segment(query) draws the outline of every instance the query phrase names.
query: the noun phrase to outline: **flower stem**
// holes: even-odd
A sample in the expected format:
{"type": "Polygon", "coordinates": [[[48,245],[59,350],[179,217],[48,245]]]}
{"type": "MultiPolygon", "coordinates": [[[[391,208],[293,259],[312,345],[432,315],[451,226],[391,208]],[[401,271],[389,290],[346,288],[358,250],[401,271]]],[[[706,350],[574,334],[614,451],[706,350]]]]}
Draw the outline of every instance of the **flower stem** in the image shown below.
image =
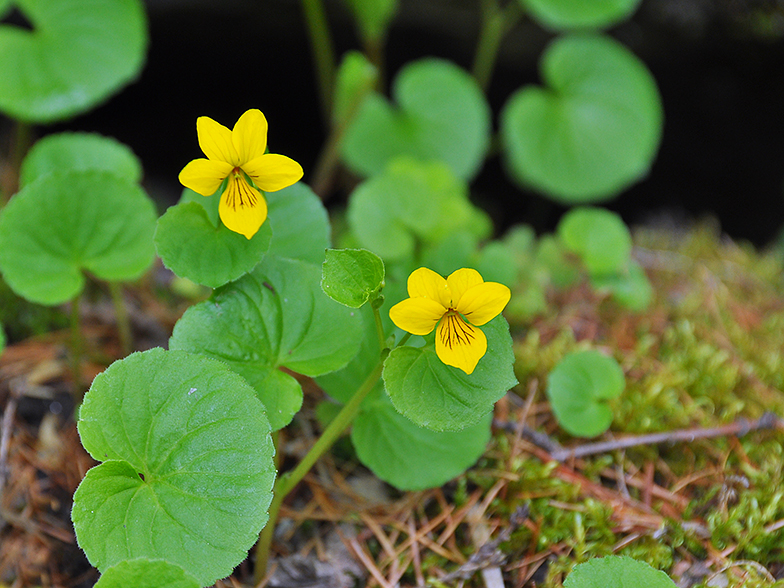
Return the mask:
{"type": "Polygon", "coordinates": [[[274,531],[280,508],[285,498],[304,477],[320,457],[330,448],[358,414],[361,403],[373,388],[380,377],[388,350],[384,350],[378,363],[357,390],[349,401],[329,424],[320,437],[298,465],[294,469],[279,476],[275,483],[273,491],[273,498],[269,508],[269,520],[261,532],[256,548],[256,560],[254,576],[256,585],[261,583],[266,573],[274,531]]]}
{"type": "Polygon", "coordinates": [[[128,313],[122,296],[122,292],[119,283],[109,280],[108,285],[114,308],[122,355],[125,356],[129,355],[133,350],[132,333],[128,313]]]}
{"type": "Polygon", "coordinates": [[[501,8],[496,0],[482,0],[482,25],[472,70],[472,74],[482,89],[487,90],[495,65],[502,40],[506,34],[519,20],[523,14],[519,0],[510,0],[505,8],[501,8]]]}
{"type": "Polygon", "coordinates": [[[71,303],[70,322],[70,352],[71,374],[73,382],[73,388],[72,392],[75,402],[80,403],[84,393],[82,379],[82,374],[81,365],[83,350],[83,342],[81,330],[80,313],[79,307],[81,294],[77,294],[73,299],[71,303]]]}
{"type": "Polygon", "coordinates": [[[327,122],[331,119],[332,96],[335,73],[335,61],[333,45],[324,7],[321,0],[301,0],[311,42],[311,48],[317,71],[317,76],[323,120],[327,122]]]}
{"type": "Polygon", "coordinates": [[[21,164],[32,142],[32,126],[28,123],[20,121],[15,121],[13,131],[13,142],[11,147],[10,158],[11,173],[4,179],[3,184],[0,188],[0,206],[8,201],[12,195],[18,191],[21,164]]]}
{"type": "Polygon", "coordinates": [[[386,342],[383,325],[379,311],[374,305],[373,310],[376,329],[377,334],[379,343],[379,348],[383,350],[387,347],[386,342]]]}

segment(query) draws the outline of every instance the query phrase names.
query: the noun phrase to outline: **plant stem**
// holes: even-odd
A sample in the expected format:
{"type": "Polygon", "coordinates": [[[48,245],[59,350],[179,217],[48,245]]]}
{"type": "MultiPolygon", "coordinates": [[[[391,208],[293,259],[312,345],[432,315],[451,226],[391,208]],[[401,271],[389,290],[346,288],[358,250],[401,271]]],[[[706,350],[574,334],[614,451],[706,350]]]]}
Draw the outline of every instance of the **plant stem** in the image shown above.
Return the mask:
{"type": "Polygon", "coordinates": [[[108,285],[114,308],[120,343],[123,356],[129,355],[133,351],[132,333],[129,318],[122,295],[122,290],[118,282],[109,281],[108,285]]]}
{"type": "Polygon", "coordinates": [[[380,314],[378,309],[374,305],[373,310],[375,323],[379,344],[379,348],[383,350],[386,348],[386,340],[383,326],[380,314]]]}
{"type": "Polygon", "coordinates": [[[323,120],[329,122],[331,114],[333,85],[335,76],[335,54],[324,7],[321,0],[301,0],[311,42],[311,48],[317,71],[317,76],[323,120]]]}
{"type": "Polygon", "coordinates": [[[73,383],[73,394],[75,402],[80,403],[84,393],[82,381],[82,376],[81,365],[83,350],[83,343],[81,331],[80,316],[80,310],[79,310],[81,294],[77,294],[73,299],[71,303],[70,322],[70,350],[71,372],[73,383]]]}
{"type": "Polygon", "coordinates": [[[373,388],[380,377],[388,350],[384,350],[379,361],[373,370],[359,387],[350,400],[330,423],[320,437],[298,465],[292,470],[278,477],[275,483],[273,491],[273,498],[269,508],[269,520],[261,532],[256,548],[256,560],[254,576],[256,585],[261,583],[266,573],[274,531],[280,508],[285,498],[304,477],[320,457],[330,448],[343,432],[353,421],[359,411],[361,403],[373,388]]]}
{"type": "Polygon", "coordinates": [[[3,204],[9,200],[12,195],[18,191],[21,164],[32,142],[32,125],[18,120],[14,122],[13,137],[13,142],[11,146],[10,159],[11,172],[3,183],[0,189],[0,204],[3,204]]]}
{"type": "Polygon", "coordinates": [[[522,9],[518,0],[510,0],[505,8],[501,8],[496,0],[482,0],[482,25],[472,70],[472,74],[482,89],[487,90],[495,65],[502,40],[505,35],[518,22],[522,15],[522,9]]]}

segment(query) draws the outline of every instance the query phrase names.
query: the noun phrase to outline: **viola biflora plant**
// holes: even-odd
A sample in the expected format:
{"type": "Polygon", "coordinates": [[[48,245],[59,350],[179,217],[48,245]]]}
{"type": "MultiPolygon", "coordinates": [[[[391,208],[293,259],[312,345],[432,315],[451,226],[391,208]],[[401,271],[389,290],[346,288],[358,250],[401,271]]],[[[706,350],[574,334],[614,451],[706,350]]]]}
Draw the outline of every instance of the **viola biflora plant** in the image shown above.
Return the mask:
{"type": "MultiPolygon", "coordinates": [[[[266,153],[267,123],[259,110],[248,110],[231,130],[203,116],[197,123],[198,141],[207,158],[188,163],[179,176],[186,188],[182,200],[159,219],[154,241],[161,259],[178,274],[215,289],[210,299],[189,308],[175,326],[168,350],[154,349],[118,360],[94,380],[79,413],[78,429],[85,448],[101,464],[90,470],[75,494],[72,516],[79,543],[107,585],[164,575],[185,586],[206,586],[231,573],[257,541],[256,575],[264,575],[275,523],[282,502],[314,464],[348,428],[359,459],[383,479],[403,490],[439,486],[471,466],[486,449],[494,403],[516,384],[509,326],[501,315],[511,296],[508,286],[484,278],[475,268],[461,268],[446,277],[422,266],[406,278],[407,298],[400,288],[388,288],[385,262],[373,252],[359,248],[331,249],[328,217],[321,202],[300,179],[303,170],[290,158],[266,153]],[[313,377],[329,396],[317,410],[325,425],[322,435],[298,465],[276,476],[273,433],[288,425],[302,406],[303,392],[297,374],[313,377]]],[[[467,220],[473,215],[466,200],[452,205],[467,220]]],[[[445,174],[447,195],[453,177],[445,174]]]]}

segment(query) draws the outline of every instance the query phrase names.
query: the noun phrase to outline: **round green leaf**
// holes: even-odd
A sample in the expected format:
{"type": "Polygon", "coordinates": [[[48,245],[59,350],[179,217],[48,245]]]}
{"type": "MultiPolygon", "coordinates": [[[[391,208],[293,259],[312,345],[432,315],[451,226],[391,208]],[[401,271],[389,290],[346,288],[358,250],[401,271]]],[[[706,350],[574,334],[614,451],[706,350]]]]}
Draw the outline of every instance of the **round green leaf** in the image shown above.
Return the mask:
{"type": "Polygon", "coordinates": [[[72,518],[79,543],[92,564],[102,571],[122,561],[140,557],[165,560],[183,568],[204,586],[230,574],[233,568],[244,559],[265,523],[275,475],[274,449],[265,412],[250,385],[221,362],[184,352],[155,349],[142,353],[134,353],[96,377],[81,406],[78,428],[82,443],[94,459],[105,462],[89,471],[74,495],[72,518]]]}
{"type": "Polygon", "coordinates": [[[564,356],[548,376],[548,383],[546,391],[556,418],[561,426],[572,435],[584,437],[594,437],[606,431],[612,422],[612,413],[606,401],[619,397],[625,387],[625,377],[623,371],[615,359],[595,350],[584,350],[570,353],[564,356]]]}
{"type": "Polygon", "coordinates": [[[436,162],[423,163],[404,157],[392,161],[384,173],[369,179],[358,186],[350,197],[347,216],[351,231],[361,246],[375,252],[388,261],[402,258],[412,255],[419,242],[438,243],[456,232],[464,230],[480,238],[485,237],[491,228],[486,216],[469,202],[467,184],[456,177],[444,164],[436,162]]]}
{"type": "Polygon", "coordinates": [[[303,392],[295,379],[276,369],[282,367],[309,376],[316,376],[344,367],[358,351],[361,337],[362,321],[360,314],[329,299],[320,288],[320,272],[317,266],[303,262],[268,255],[256,269],[239,280],[217,290],[210,300],[191,307],[175,326],[169,347],[198,353],[224,361],[251,384],[266,407],[272,427],[276,430],[288,424],[301,405],[303,392]]]}
{"type": "Polygon", "coordinates": [[[601,276],[607,274],[614,274],[625,270],[629,260],[632,248],[631,234],[620,216],[608,210],[590,207],[578,207],[567,212],[558,224],[557,234],[565,249],[578,255],[585,265],[590,276],[601,276]]]}
{"type": "Polygon", "coordinates": [[[534,19],[547,28],[558,30],[564,30],[580,28],[605,28],[621,22],[633,14],[642,0],[592,0],[588,3],[584,0],[519,0],[534,19]]]}
{"type": "Polygon", "coordinates": [[[490,436],[491,413],[484,414],[477,423],[459,431],[438,432],[419,426],[397,412],[386,397],[381,396],[378,400],[363,408],[353,424],[351,439],[360,461],[380,478],[401,490],[419,490],[438,487],[459,475],[476,462],[483,453],[490,436]]]}
{"type": "Polygon", "coordinates": [[[394,407],[403,415],[418,425],[437,431],[458,431],[475,424],[492,411],[495,403],[517,382],[513,370],[514,358],[508,324],[500,315],[481,327],[487,338],[488,350],[485,356],[481,358],[473,373],[469,375],[459,369],[446,365],[437,357],[433,340],[421,348],[404,346],[393,349],[385,362],[383,376],[385,387],[394,407]]]}
{"type": "Polygon", "coordinates": [[[158,221],[154,237],[155,248],[164,265],[179,276],[200,284],[215,288],[237,279],[251,270],[257,265],[269,248],[272,235],[270,223],[265,222],[251,239],[229,230],[221,223],[216,227],[210,219],[205,208],[197,202],[184,202],[169,208],[158,221]]]}
{"type": "Polygon", "coordinates": [[[563,583],[564,588],[675,588],[676,584],[663,572],[653,568],[645,562],[635,560],[626,556],[609,556],[601,558],[594,558],[576,566],[563,583]]]}
{"type": "Polygon", "coordinates": [[[138,558],[133,560],[123,561],[105,570],[93,588],[160,588],[164,586],[168,588],[200,588],[201,586],[197,580],[178,566],[162,560],[154,560],[143,558],[138,558]]]}
{"type": "Polygon", "coordinates": [[[457,176],[463,179],[474,178],[481,166],[488,147],[491,127],[490,109],[481,90],[470,75],[451,62],[430,58],[408,64],[398,75],[394,82],[393,93],[397,107],[378,94],[368,95],[347,131],[342,144],[342,155],[347,165],[360,175],[371,176],[382,172],[390,160],[397,156],[407,155],[420,160],[439,160],[448,165],[457,176]]]}
{"type": "Polygon", "coordinates": [[[326,253],[326,258],[323,264],[321,286],[324,292],[332,299],[346,306],[353,308],[359,308],[380,291],[384,284],[384,263],[378,256],[369,251],[362,249],[328,249],[326,253]]]}
{"type": "Polygon", "coordinates": [[[663,118],[661,100],[654,79],[643,63],[621,44],[607,37],[587,34],[575,34],[556,39],[543,54],[540,72],[547,88],[528,86],[515,93],[508,101],[501,114],[501,134],[505,150],[507,167],[513,178],[523,185],[541,191],[555,200],[569,204],[602,200],[612,197],[647,173],[657,152],[661,137],[663,118]]]}
{"type": "Polygon", "coordinates": [[[36,142],[23,161],[20,173],[20,186],[23,187],[39,177],[53,172],[82,171],[92,170],[109,172],[135,183],[141,182],[142,170],[141,164],[130,148],[114,139],[91,133],[72,133],[68,132],[48,136],[36,142]]]}
{"type": "Polygon", "coordinates": [[[15,4],[33,26],[32,32],[7,24],[0,25],[0,61],[3,65],[3,74],[0,78],[0,110],[13,118],[36,123],[44,123],[62,119],[87,110],[103,101],[137,76],[143,66],[147,43],[146,21],[142,1],[132,0],[15,0],[15,4]]]}
{"type": "Polygon", "coordinates": [[[140,276],[152,263],[154,256],[152,243],[156,214],[153,203],[139,186],[113,174],[89,171],[48,174],[30,183],[14,196],[0,215],[0,266],[5,280],[16,293],[36,303],[55,305],[71,299],[83,289],[85,279],[82,271],[87,271],[101,279],[113,281],[131,280],[140,276]]]}

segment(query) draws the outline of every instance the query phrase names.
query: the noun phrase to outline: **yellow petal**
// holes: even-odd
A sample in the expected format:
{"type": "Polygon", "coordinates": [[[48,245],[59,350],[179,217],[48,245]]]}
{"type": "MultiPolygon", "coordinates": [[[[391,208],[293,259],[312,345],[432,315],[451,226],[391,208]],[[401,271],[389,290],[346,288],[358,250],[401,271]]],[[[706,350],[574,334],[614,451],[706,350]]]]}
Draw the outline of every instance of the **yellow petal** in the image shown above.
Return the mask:
{"type": "Polygon", "coordinates": [[[409,298],[393,306],[389,311],[390,318],[395,325],[403,330],[411,333],[415,335],[425,335],[431,332],[441,318],[446,313],[447,309],[437,302],[427,298],[409,298]]]}
{"type": "Polygon", "coordinates": [[[232,132],[232,140],[239,158],[239,165],[241,166],[250,161],[264,154],[266,149],[268,125],[266,119],[261,111],[257,109],[250,109],[243,114],[236,123],[232,132]]]}
{"type": "Polygon", "coordinates": [[[460,369],[469,374],[473,372],[478,362],[484,355],[487,349],[487,341],[483,331],[467,323],[458,314],[448,313],[439,324],[436,333],[436,353],[440,360],[446,364],[460,369]]]}
{"type": "Polygon", "coordinates": [[[425,298],[433,300],[441,304],[445,309],[450,307],[451,299],[447,282],[442,276],[428,268],[421,267],[410,274],[407,283],[407,290],[411,298],[425,298]]]}
{"type": "Polygon", "coordinates": [[[237,152],[232,141],[232,132],[227,128],[208,117],[202,116],[197,119],[197,132],[199,144],[208,159],[215,161],[222,161],[231,164],[233,168],[239,165],[239,160],[237,152]]]}
{"type": "Polygon", "coordinates": [[[186,187],[204,196],[210,196],[215,192],[223,181],[231,172],[233,168],[229,163],[218,161],[213,161],[201,158],[192,161],[185,166],[179,175],[179,181],[186,187]]]}
{"type": "Polygon", "coordinates": [[[261,194],[247,183],[244,177],[234,174],[230,174],[227,188],[222,195],[219,204],[219,215],[224,225],[231,231],[244,235],[247,239],[251,239],[259,229],[267,217],[267,203],[261,194]]]}
{"type": "Polygon", "coordinates": [[[459,300],[455,307],[471,324],[479,326],[483,325],[499,314],[510,300],[511,294],[510,289],[505,285],[494,282],[484,282],[468,289],[459,300]]]}
{"type": "Polygon", "coordinates": [[[242,169],[250,176],[258,187],[265,192],[273,192],[294,184],[303,177],[303,169],[297,162],[283,155],[271,154],[264,154],[242,165],[242,169]]]}
{"type": "Polygon", "coordinates": [[[477,270],[469,268],[464,268],[455,271],[447,277],[447,281],[452,297],[452,307],[453,309],[466,290],[475,285],[483,283],[483,279],[477,270]]]}

